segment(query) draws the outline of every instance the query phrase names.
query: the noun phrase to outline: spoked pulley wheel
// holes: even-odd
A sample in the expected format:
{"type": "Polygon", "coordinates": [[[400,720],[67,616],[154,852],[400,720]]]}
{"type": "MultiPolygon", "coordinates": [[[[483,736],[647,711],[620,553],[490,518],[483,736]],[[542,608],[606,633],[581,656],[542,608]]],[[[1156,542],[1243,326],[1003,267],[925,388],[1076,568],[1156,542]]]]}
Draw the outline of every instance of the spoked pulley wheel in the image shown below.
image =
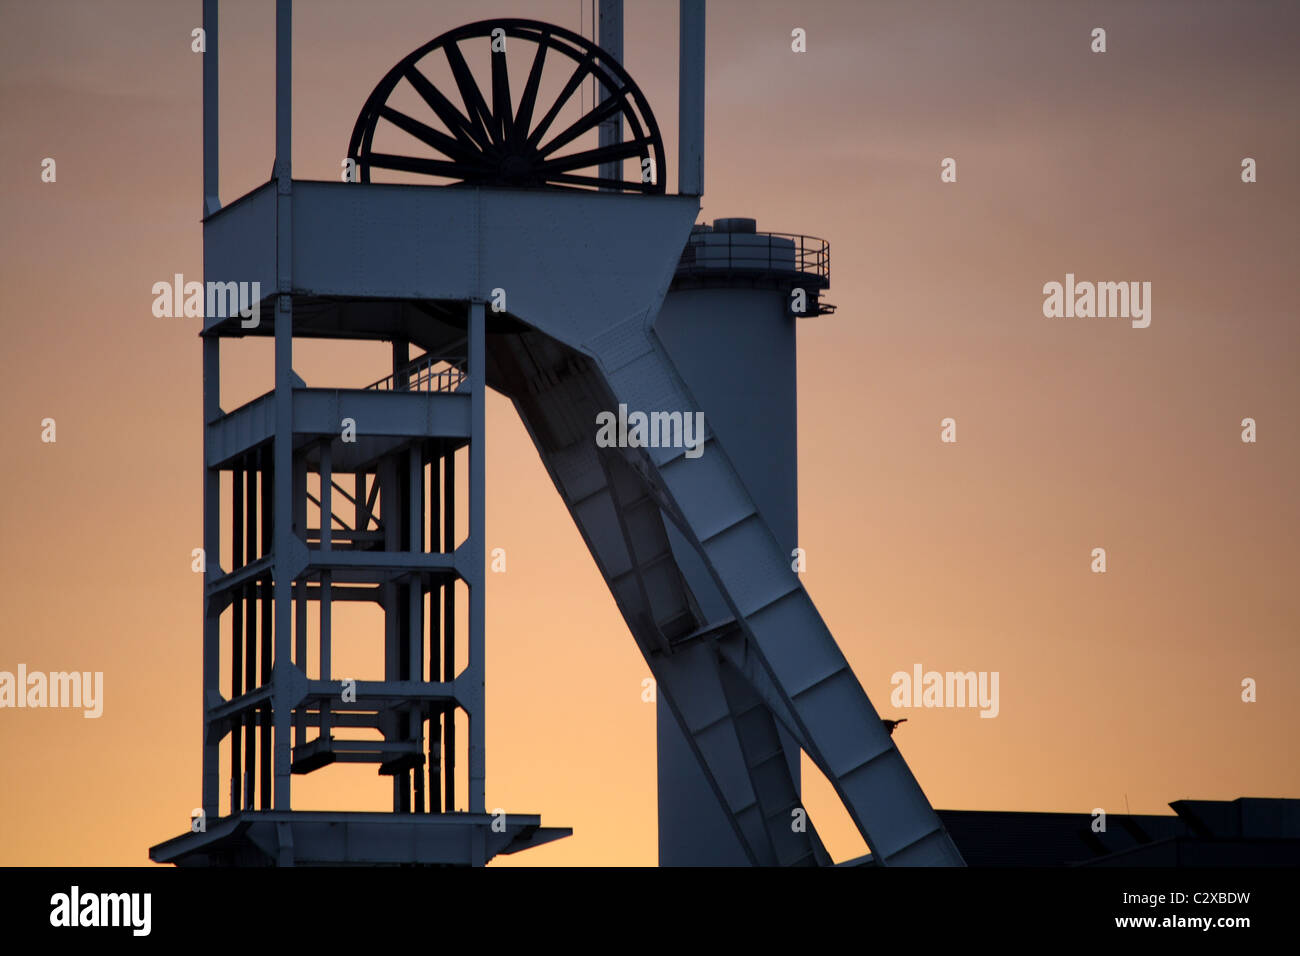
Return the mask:
{"type": "Polygon", "coordinates": [[[424,175],[438,180],[475,185],[542,188],[605,189],[648,194],[663,193],[664,150],[658,127],[642,92],[618,62],[582,36],[553,25],[521,18],[475,22],[449,31],[409,54],[384,76],[367,101],[354,127],[348,153],[362,182],[371,182],[371,170],[391,170],[424,175]],[[593,146],[591,132],[617,114],[625,121],[622,143],[593,146]],[[405,145],[395,152],[375,151],[375,140],[389,138],[389,126],[417,140],[394,137],[405,145]],[[490,74],[481,70],[486,88],[481,88],[470,62],[482,63],[481,57],[490,57],[490,74]],[[594,78],[597,90],[610,91],[603,98],[586,96],[594,78]],[[521,93],[512,97],[511,73],[521,93]],[[408,95],[402,85],[408,84],[419,97],[408,95]],[[449,77],[437,85],[430,75],[449,77]],[[406,96],[400,109],[395,94],[406,96]]]}

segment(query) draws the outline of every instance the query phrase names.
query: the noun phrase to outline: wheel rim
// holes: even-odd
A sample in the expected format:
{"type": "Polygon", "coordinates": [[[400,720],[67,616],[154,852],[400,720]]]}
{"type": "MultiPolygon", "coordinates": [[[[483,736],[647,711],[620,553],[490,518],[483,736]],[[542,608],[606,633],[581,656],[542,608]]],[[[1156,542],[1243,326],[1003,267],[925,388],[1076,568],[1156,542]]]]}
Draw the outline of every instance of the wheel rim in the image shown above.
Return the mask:
{"type": "Polygon", "coordinates": [[[365,103],[352,132],[348,155],[356,165],[359,181],[369,183],[372,168],[408,172],[468,185],[532,188],[605,189],[646,194],[663,194],[664,150],[658,127],[644,95],[619,63],[584,37],[556,26],[522,18],[478,22],[450,30],[409,54],[386,74],[365,103]],[[375,132],[396,127],[424,145],[424,154],[374,151],[375,132]],[[625,120],[624,138],[620,144],[584,148],[580,141],[603,121],[618,114],[625,120]],[[579,120],[559,126],[556,121],[593,77],[610,95],[580,111],[579,120]],[[486,93],[480,88],[466,58],[469,41],[480,41],[491,57],[491,80],[486,93]],[[404,80],[418,95],[421,111],[401,110],[392,103],[393,94],[404,80]],[[429,56],[443,63],[454,81],[440,89],[420,68],[429,56]],[[517,106],[512,99],[508,56],[528,68],[517,106]],[[545,81],[567,76],[554,100],[540,93],[545,81]],[[615,178],[602,175],[601,164],[617,163],[615,178]],[[625,161],[636,159],[636,174],[625,173],[625,161]]]}

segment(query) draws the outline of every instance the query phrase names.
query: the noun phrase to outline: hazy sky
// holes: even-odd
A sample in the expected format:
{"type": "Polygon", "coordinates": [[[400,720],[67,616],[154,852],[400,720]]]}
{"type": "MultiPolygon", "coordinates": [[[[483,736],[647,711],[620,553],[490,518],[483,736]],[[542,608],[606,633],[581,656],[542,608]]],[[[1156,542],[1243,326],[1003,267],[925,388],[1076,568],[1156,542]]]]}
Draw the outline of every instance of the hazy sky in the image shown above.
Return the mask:
{"type": "MultiPolygon", "coordinates": [[[[705,218],[752,215],[763,228],[830,239],[834,314],[799,324],[800,526],[811,595],[880,712],[910,718],[894,738],[936,808],[1160,813],[1171,799],[1300,796],[1300,591],[1299,587],[1300,339],[1296,318],[1298,9],[1293,3],[712,2],[709,11],[705,218]],[[914,667],[1000,672],[1000,711],[890,708],[890,675],[914,667]],[[1080,280],[1151,282],[1151,323],[1043,316],[1043,285],[1070,274],[1080,280]],[[1242,679],[1257,680],[1258,702],[1241,702],[1242,679]],[[943,158],[956,159],[957,182],[940,182],[943,158]],[[939,441],[945,417],[956,419],[957,443],[939,441]],[[793,28],[807,31],[807,53],[790,51],[793,28]],[[1244,157],[1256,159],[1258,182],[1241,182],[1244,157]],[[1107,573],[1090,571],[1096,547],[1107,549],[1107,573]],[[1093,28],[1106,29],[1107,52],[1091,52],[1093,28]],[[1240,440],[1245,417],[1257,421],[1257,442],[1240,440]]],[[[9,171],[0,190],[0,437],[0,669],[103,671],[105,712],[0,709],[0,863],[147,863],[147,846],[184,831],[199,799],[201,585],[189,555],[201,543],[200,320],[154,318],[152,283],[201,273],[200,56],[189,49],[201,3],[0,3],[0,150],[9,171]],[[57,160],[57,182],[41,182],[42,158],[57,160]],[[57,442],[40,441],[45,417],[57,420],[57,442]]],[[[647,668],[508,401],[488,399],[488,546],[507,548],[509,573],[489,576],[487,803],[576,828],[574,837],[509,859],[510,864],[655,862],[654,707],[640,700],[647,668]]],[[[313,0],[295,10],[295,177],[334,180],[361,103],[390,66],[426,39],[487,14],[527,16],[590,31],[579,1],[481,3],[313,0]]],[[[272,164],[273,3],[222,4],[222,201],[229,202],[268,178],[272,164]]],[[[660,121],[675,189],[677,4],[627,0],[625,62],[660,121]]],[[[390,790],[370,769],[333,768],[294,783],[297,808],[383,809],[390,790]]],[[[310,384],[364,384],[388,371],[382,348],[301,348],[296,366],[310,384]]],[[[227,349],[226,409],[268,388],[270,348],[262,341],[227,349]]],[[[857,837],[814,780],[806,804],[837,857],[854,853],[857,837]]]]}

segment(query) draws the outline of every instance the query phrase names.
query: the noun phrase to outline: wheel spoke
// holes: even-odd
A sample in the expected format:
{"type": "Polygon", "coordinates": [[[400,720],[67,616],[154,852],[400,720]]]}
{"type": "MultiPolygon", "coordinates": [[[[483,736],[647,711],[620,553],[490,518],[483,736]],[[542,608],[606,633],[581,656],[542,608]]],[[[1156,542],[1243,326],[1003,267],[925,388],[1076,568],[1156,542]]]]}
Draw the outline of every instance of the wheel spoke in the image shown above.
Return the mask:
{"type": "Polygon", "coordinates": [[[462,179],[469,177],[476,171],[474,167],[452,162],[379,153],[370,153],[361,160],[371,167],[418,173],[462,179]]]}
{"type": "Polygon", "coordinates": [[[491,57],[492,69],[493,121],[499,143],[507,143],[513,141],[512,109],[505,50],[500,52],[493,52],[491,57]]]}
{"type": "Polygon", "coordinates": [[[491,144],[494,139],[492,135],[492,115],[456,42],[450,40],[443,49],[451,69],[463,102],[471,122],[479,125],[491,144]]]}
{"type": "Polygon", "coordinates": [[[484,134],[465,116],[420,72],[412,65],[403,76],[409,82],[452,133],[473,151],[486,148],[490,145],[484,134]]]}
{"type": "Polygon", "coordinates": [[[655,185],[650,183],[643,183],[638,180],[634,181],[568,174],[561,174],[547,177],[547,181],[552,183],[634,190],[639,191],[650,191],[655,189],[655,185]]]}
{"type": "Polygon", "coordinates": [[[641,122],[637,118],[636,111],[628,109],[624,113],[624,117],[627,121],[631,132],[634,138],[641,138],[650,139],[651,137],[649,133],[643,130],[641,122]]]}
{"type": "Polygon", "coordinates": [[[565,104],[579,87],[586,72],[588,72],[594,60],[594,53],[588,52],[567,82],[552,106],[542,120],[528,138],[528,143],[534,147],[545,134],[565,104]]]}
{"type": "Polygon", "coordinates": [[[641,154],[643,150],[651,145],[649,140],[632,140],[610,145],[563,156],[548,161],[538,166],[538,172],[551,173],[598,166],[603,163],[627,159],[641,154]]]}
{"type": "Polygon", "coordinates": [[[389,106],[384,106],[379,115],[419,140],[436,149],[453,160],[473,163],[480,154],[471,145],[467,146],[463,141],[447,135],[389,106]]]}
{"type": "Polygon", "coordinates": [[[620,110],[624,104],[621,97],[625,91],[621,89],[591,112],[585,115],[539,150],[541,155],[545,156],[569,143],[585,132],[599,125],[602,121],[620,110]]]}
{"type": "Polygon", "coordinates": [[[547,44],[539,38],[537,51],[522,95],[518,112],[513,125],[521,137],[528,138],[547,49],[547,44]]]}

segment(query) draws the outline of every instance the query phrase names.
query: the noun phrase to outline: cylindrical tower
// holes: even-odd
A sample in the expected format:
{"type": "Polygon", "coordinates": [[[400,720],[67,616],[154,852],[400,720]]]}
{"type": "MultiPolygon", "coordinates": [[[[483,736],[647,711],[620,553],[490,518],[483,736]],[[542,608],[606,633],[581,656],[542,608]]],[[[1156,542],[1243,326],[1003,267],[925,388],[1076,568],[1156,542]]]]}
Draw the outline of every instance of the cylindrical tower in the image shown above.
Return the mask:
{"type": "MultiPolygon", "coordinates": [[[[796,319],[833,310],[819,299],[829,284],[829,245],[822,239],[758,231],[755,219],[729,218],[695,226],[654,329],[703,412],[710,429],[742,477],[751,498],[787,553],[798,547],[796,319]]],[[[664,699],[658,702],[659,853],[661,865],[748,865],[749,861],[664,699]]],[[[669,525],[672,548],[709,623],[717,625],[731,615],[696,551],[669,525]]],[[[777,729],[796,788],[799,780],[799,748],[781,728],[777,729]]]]}

